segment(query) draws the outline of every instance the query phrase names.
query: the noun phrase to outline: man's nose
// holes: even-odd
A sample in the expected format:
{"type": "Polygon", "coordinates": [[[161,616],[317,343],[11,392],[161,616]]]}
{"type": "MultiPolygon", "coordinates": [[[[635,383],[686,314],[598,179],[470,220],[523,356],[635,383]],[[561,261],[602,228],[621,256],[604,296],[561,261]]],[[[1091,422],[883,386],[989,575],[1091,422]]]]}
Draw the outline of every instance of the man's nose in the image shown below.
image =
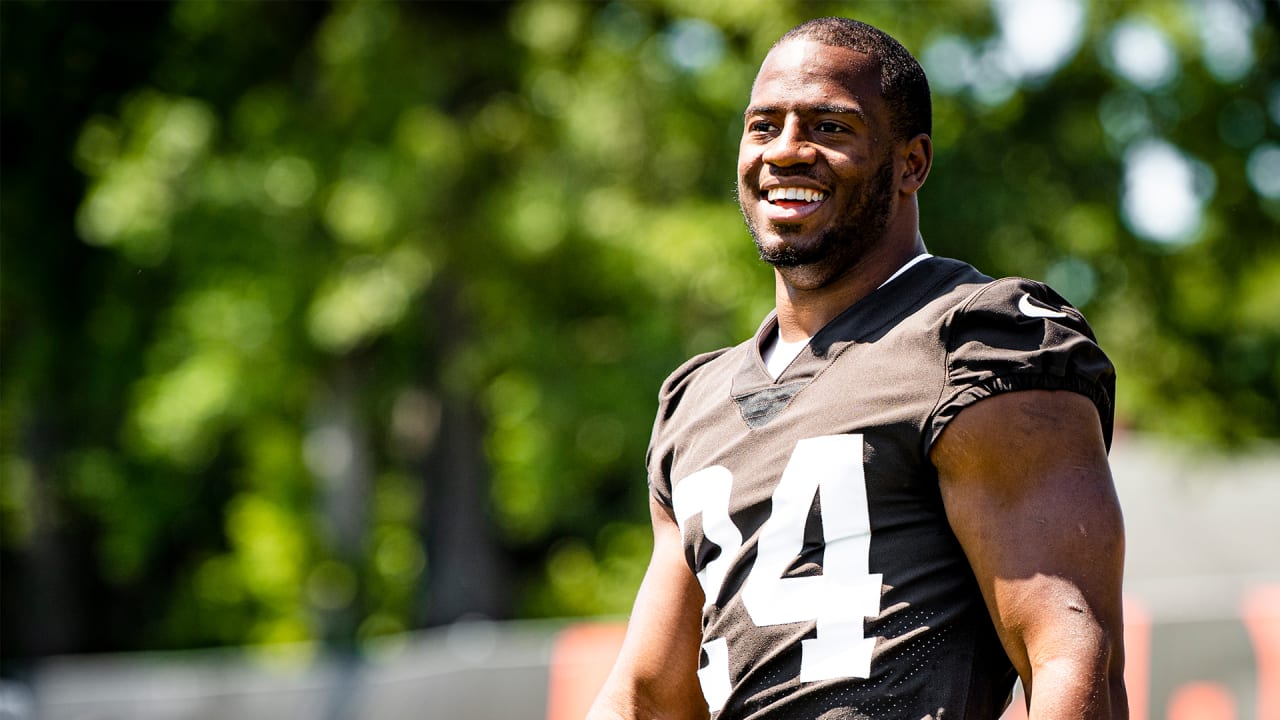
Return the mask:
{"type": "Polygon", "coordinates": [[[762,155],[762,159],[765,163],[779,167],[810,164],[814,163],[816,158],[816,150],[805,135],[803,128],[799,122],[792,120],[788,120],[781,129],[779,133],[769,144],[762,155]]]}

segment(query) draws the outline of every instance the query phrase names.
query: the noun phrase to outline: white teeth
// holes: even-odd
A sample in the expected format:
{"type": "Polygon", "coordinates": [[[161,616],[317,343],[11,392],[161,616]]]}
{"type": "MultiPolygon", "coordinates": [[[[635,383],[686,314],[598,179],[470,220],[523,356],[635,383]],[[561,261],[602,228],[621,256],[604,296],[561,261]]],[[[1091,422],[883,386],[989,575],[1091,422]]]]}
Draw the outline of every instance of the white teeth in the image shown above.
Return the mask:
{"type": "Polygon", "coordinates": [[[791,187],[780,187],[768,190],[767,195],[767,199],[771,202],[779,200],[801,200],[807,202],[816,202],[825,198],[825,193],[815,190],[803,188],[791,187]]]}

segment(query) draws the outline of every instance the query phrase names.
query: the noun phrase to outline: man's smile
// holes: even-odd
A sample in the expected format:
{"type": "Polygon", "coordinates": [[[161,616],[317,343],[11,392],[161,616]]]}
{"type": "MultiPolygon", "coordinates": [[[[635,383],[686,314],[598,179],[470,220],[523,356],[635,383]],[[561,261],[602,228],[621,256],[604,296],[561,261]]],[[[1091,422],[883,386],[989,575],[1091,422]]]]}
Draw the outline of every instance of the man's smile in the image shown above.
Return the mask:
{"type": "Polygon", "coordinates": [[[769,202],[777,204],[780,201],[791,201],[818,202],[826,197],[826,193],[819,190],[805,188],[791,187],[777,187],[769,189],[765,194],[769,202]]]}
{"type": "Polygon", "coordinates": [[[780,186],[767,189],[762,194],[765,201],[762,208],[765,218],[772,221],[795,221],[807,216],[818,209],[828,197],[827,192],[811,188],[792,186],[780,186]]]}

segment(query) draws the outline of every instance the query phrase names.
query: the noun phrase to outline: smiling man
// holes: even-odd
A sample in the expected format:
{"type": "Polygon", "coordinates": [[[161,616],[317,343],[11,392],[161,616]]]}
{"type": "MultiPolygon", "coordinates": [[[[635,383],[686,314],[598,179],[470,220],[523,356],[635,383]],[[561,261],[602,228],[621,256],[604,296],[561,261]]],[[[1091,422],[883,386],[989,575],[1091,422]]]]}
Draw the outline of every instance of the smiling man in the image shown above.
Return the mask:
{"type": "Polygon", "coordinates": [[[745,222],[775,276],[775,307],[752,340],[689,360],[665,381],[647,461],[655,548],[617,661],[590,718],[853,719],[996,718],[1006,706],[1015,677],[1022,679],[1032,719],[1126,717],[1121,620],[1122,523],[1107,461],[1113,416],[1114,371],[1079,312],[1044,284],[1017,278],[993,280],[965,263],[928,255],[919,229],[917,197],[932,163],[929,89],[924,72],[909,52],[886,34],[860,22],[824,17],[792,29],[770,50],[753,85],[740,147],[738,194],[745,222]]]}

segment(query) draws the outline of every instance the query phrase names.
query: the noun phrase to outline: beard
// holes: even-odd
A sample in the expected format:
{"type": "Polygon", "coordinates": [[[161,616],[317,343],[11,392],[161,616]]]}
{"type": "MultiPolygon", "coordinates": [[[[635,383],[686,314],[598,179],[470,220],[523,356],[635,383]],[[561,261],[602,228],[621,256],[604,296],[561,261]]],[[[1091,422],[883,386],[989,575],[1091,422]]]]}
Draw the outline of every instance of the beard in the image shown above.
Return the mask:
{"type": "MultiPolygon", "coordinates": [[[[892,181],[894,169],[892,158],[886,157],[869,180],[856,192],[853,205],[840,213],[837,220],[819,233],[816,242],[802,248],[786,241],[770,249],[762,240],[762,230],[748,213],[740,197],[740,208],[758,250],[761,260],[777,268],[792,268],[808,266],[827,265],[838,271],[846,270],[854,265],[870,250],[876,247],[884,236],[889,223],[894,194],[892,181]]],[[[784,238],[795,231],[791,226],[774,225],[773,230],[784,238]]]]}

